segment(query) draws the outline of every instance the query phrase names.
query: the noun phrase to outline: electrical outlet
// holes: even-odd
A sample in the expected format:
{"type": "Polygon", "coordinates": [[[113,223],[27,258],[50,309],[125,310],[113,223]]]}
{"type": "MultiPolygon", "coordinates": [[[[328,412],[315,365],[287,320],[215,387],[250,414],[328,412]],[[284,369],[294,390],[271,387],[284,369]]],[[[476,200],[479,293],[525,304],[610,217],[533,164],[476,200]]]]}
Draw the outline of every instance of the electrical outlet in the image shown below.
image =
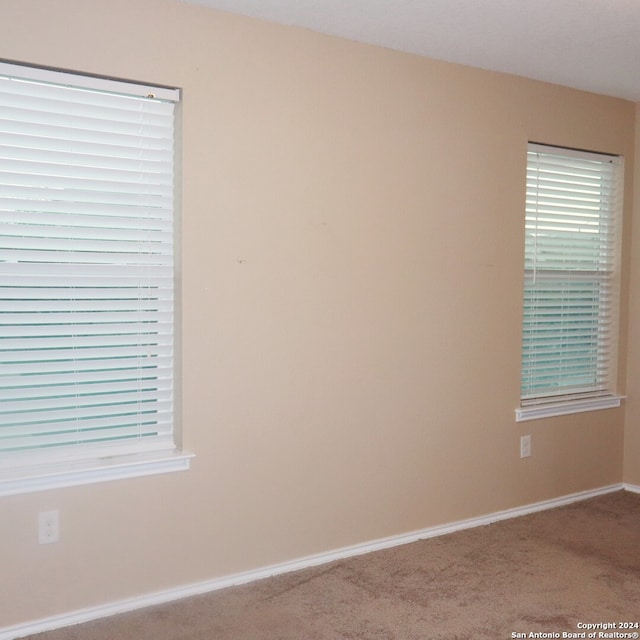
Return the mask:
{"type": "Polygon", "coordinates": [[[531,435],[526,435],[521,437],[520,444],[520,457],[523,458],[531,456],[531,435]]]}
{"type": "Polygon", "coordinates": [[[38,520],[39,528],[39,543],[42,544],[54,543],[59,541],[59,512],[55,510],[40,512],[38,520]]]}

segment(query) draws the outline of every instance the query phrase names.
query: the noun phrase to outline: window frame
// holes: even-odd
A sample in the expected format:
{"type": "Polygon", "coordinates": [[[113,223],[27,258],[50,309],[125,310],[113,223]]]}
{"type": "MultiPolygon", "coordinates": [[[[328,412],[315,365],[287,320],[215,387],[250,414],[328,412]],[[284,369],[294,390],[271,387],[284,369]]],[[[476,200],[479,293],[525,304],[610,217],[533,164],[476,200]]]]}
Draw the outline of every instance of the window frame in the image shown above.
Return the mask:
{"type": "Polygon", "coordinates": [[[120,441],[114,441],[112,448],[87,448],[82,456],[70,450],[69,455],[44,455],[44,449],[33,448],[33,456],[27,450],[12,454],[9,449],[0,454],[0,462],[4,457],[5,463],[0,470],[0,496],[155,474],[189,469],[193,454],[181,450],[179,426],[180,406],[180,351],[178,326],[180,309],[179,270],[179,211],[176,205],[179,200],[178,165],[179,149],[177,143],[180,113],[180,89],[153,85],[6,62],[0,60],[0,74],[24,81],[136,98],[143,100],[170,102],[176,104],[172,128],[174,144],[172,175],[173,204],[171,216],[173,227],[173,280],[172,379],[172,390],[169,397],[171,408],[171,423],[166,444],[147,446],[148,438],[138,438],[134,445],[120,447],[120,441]]]}
{"type": "MultiPolygon", "coordinates": [[[[523,302],[520,405],[515,412],[517,422],[521,421],[619,407],[623,397],[616,392],[616,375],[618,347],[620,239],[622,214],[624,160],[621,156],[573,149],[530,142],[527,148],[527,196],[525,232],[525,260],[523,302]],[[584,197],[606,200],[609,206],[571,202],[573,224],[583,223],[584,219],[597,217],[596,228],[600,228],[601,215],[606,215],[604,238],[592,233],[599,249],[589,249],[585,258],[573,256],[579,253],[575,246],[578,236],[561,228],[561,223],[551,222],[556,214],[551,200],[558,195],[548,196],[549,183],[539,176],[532,160],[541,156],[551,158],[551,163],[564,162],[577,166],[583,162],[611,166],[611,188],[584,197]],[[536,374],[540,380],[542,365],[535,362],[536,350],[541,348],[541,333],[536,336],[535,319],[544,328],[543,312],[534,310],[535,304],[527,306],[529,297],[540,295],[544,306],[556,295],[558,316],[562,310],[581,315],[574,323],[563,320],[561,326],[565,334],[586,316],[577,308],[587,300],[588,310],[594,318],[590,345],[588,341],[585,350],[591,350],[591,370],[583,363],[580,370],[583,376],[587,373],[593,378],[593,384],[572,382],[569,373],[560,374],[561,362],[569,355],[569,346],[559,350],[547,365],[557,373],[550,373],[551,380],[564,385],[553,391],[551,385],[537,394],[532,391],[536,374]],[[552,255],[559,250],[549,248],[549,242],[564,242],[560,249],[568,254],[567,266],[550,266],[554,262],[545,252],[552,255]],[[526,266],[531,260],[540,262],[539,279],[545,283],[538,295],[531,267],[526,266]],[[546,238],[534,245],[536,233],[530,231],[529,226],[541,224],[547,224],[546,238]],[[581,259],[603,261],[604,268],[599,264],[590,270],[575,266],[581,259]],[[561,294],[545,292],[555,287],[564,289],[561,294]],[[526,394],[523,390],[528,380],[530,387],[526,394]],[[591,207],[599,209],[595,217],[591,207]],[[606,301],[593,301],[594,296],[606,301]],[[545,206],[550,208],[550,213],[544,211],[545,206]],[[579,303],[575,297],[584,298],[579,303]]],[[[573,167],[561,175],[560,181],[571,183],[573,167]]]]}

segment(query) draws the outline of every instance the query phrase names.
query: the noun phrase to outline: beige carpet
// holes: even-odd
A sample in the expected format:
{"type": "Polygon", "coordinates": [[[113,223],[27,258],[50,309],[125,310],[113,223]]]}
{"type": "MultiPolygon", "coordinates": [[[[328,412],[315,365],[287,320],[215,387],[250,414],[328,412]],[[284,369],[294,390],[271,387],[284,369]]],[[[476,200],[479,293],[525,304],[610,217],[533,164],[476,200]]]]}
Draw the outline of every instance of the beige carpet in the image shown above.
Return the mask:
{"type": "MultiPolygon", "coordinates": [[[[375,640],[500,639],[528,637],[530,633],[557,634],[585,632],[578,624],[640,622],[640,495],[621,491],[560,508],[423,541],[249,584],[78,626],[30,636],[34,640],[375,640]]],[[[640,629],[610,629],[608,633],[636,632],[640,629]]]]}

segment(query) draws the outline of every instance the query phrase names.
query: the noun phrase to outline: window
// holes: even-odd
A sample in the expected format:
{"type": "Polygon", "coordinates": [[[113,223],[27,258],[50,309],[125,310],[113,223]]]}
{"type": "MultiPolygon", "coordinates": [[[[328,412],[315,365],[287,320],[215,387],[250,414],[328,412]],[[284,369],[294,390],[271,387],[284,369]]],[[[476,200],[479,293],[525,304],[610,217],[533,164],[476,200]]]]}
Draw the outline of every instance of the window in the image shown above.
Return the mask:
{"type": "Polygon", "coordinates": [[[618,406],[621,399],[615,393],[617,306],[618,221],[622,162],[618,157],[531,144],[528,148],[527,163],[521,405],[515,414],[518,420],[618,406]]]}
{"type": "Polygon", "coordinates": [[[0,495],[186,468],[190,457],[178,451],[174,442],[174,107],[179,91],[0,63],[0,470],[0,495]]]}

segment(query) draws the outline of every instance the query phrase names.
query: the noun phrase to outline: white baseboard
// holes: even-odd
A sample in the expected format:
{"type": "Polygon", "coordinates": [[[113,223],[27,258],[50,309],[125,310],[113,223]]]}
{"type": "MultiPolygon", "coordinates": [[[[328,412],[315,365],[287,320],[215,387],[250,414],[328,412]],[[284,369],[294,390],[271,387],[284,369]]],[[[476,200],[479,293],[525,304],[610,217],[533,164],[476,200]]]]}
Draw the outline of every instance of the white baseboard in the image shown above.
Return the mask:
{"type": "Polygon", "coordinates": [[[359,544],[263,568],[130,598],[107,604],[75,611],[9,627],[0,628],[0,640],[12,640],[29,635],[78,624],[154,605],[161,604],[250,582],[331,562],[451,533],[562,506],[623,489],[640,493],[640,486],[617,484],[593,490],[584,491],[553,499],[477,517],[359,544]]]}

